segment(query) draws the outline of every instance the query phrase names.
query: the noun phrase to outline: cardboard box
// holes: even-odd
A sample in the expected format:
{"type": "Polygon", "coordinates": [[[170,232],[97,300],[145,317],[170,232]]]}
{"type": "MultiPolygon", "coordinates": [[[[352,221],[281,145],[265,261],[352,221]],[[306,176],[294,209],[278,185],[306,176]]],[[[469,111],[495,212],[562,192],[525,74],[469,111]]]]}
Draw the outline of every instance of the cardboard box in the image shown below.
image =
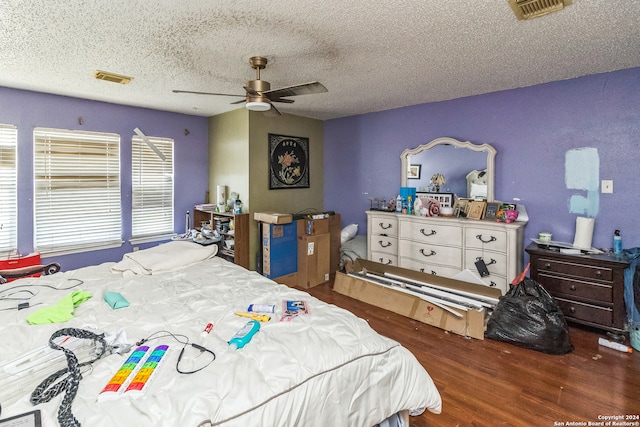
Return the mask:
{"type": "Polygon", "coordinates": [[[269,212],[254,212],[254,220],[266,223],[277,224],[287,224],[292,222],[292,214],[281,213],[269,212]]]}
{"type": "Polygon", "coordinates": [[[296,287],[298,284],[298,276],[297,272],[289,274],[273,278],[271,279],[277,283],[289,286],[290,287],[296,287]]]}
{"type": "MultiPolygon", "coordinates": [[[[458,317],[439,307],[421,298],[385,286],[372,283],[353,276],[338,272],[336,275],[333,290],[342,294],[430,325],[461,335],[483,340],[486,327],[487,313],[485,309],[455,310],[463,316],[458,317]]],[[[500,290],[484,286],[392,266],[376,263],[371,261],[358,259],[354,264],[354,271],[361,271],[363,267],[368,271],[379,273],[391,273],[415,280],[495,298],[499,298],[501,294],[500,290]]]]}
{"type": "Polygon", "coordinates": [[[298,286],[307,289],[318,285],[327,282],[330,276],[330,235],[326,233],[315,235],[306,235],[298,236],[298,286]]]}
{"type": "Polygon", "coordinates": [[[313,220],[301,219],[297,221],[297,232],[298,236],[307,235],[315,235],[329,233],[329,218],[325,219],[319,219],[313,220]]]}
{"type": "Polygon", "coordinates": [[[269,278],[275,278],[297,272],[298,263],[297,258],[297,240],[295,224],[291,223],[287,224],[274,224],[262,223],[262,274],[269,278]]]}

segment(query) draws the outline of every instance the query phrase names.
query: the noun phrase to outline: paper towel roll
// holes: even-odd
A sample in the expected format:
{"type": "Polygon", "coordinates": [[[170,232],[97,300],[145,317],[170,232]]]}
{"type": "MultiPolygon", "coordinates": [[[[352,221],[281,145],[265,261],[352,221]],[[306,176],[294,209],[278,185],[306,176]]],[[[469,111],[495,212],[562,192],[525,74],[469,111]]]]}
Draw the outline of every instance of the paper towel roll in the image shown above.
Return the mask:
{"type": "Polygon", "coordinates": [[[216,194],[217,205],[225,205],[226,203],[226,186],[224,185],[217,185],[216,194]]]}
{"type": "Polygon", "coordinates": [[[576,219],[576,229],[574,241],[573,246],[580,249],[591,249],[594,225],[594,218],[578,217],[576,219]]]}

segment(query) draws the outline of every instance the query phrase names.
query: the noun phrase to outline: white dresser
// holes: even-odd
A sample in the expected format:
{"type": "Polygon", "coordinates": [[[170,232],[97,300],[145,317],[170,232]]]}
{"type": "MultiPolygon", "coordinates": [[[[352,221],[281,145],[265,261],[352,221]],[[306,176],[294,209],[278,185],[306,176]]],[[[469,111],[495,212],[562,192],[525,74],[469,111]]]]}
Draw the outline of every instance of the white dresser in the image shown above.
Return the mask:
{"type": "Polygon", "coordinates": [[[508,285],[523,268],[523,253],[524,249],[523,234],[524,222],[516,222],[509,224],[490,221],[459,218],[424,217],[376,211],[367,211],[368,223],[368,259],[378,262],[447,277],[451,277],[463,270],[468,269],[480,278],[475,264],[479,259],[483,259],[490,273],[481,280],[489,286],[495,287],[506,293],[508,285]]]}

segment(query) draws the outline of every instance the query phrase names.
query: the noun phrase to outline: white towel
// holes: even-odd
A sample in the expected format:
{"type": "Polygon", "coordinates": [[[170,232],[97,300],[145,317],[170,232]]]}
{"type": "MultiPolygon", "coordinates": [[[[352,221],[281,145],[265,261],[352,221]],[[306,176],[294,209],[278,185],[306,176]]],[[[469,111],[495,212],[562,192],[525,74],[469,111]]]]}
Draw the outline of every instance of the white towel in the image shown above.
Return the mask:
{"type": "Polygon", "coordinates": [[[122,260],[111,267],[111,271],[115,273],[121,273],[126,277],[137,275],[151,275],[163,272],[174,271],[197,263],[213,257],[217,254],[218,246],[214,244],[205,246],[189,241],[172,241],[150,248],[125,254],[122,260]]]}

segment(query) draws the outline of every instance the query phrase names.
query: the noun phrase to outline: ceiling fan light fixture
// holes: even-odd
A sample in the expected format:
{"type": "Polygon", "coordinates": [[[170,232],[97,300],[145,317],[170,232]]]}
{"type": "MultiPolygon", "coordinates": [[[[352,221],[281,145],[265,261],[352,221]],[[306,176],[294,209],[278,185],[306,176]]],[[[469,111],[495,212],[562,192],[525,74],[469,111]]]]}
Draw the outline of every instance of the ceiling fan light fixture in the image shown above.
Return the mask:
{"type": "Polygon", "coordinates": [[[251,111],[267,111],[271,108],[271,104],[267,102],[261,101],[252,101],[246,103],[246,108],[251,111]]]}

